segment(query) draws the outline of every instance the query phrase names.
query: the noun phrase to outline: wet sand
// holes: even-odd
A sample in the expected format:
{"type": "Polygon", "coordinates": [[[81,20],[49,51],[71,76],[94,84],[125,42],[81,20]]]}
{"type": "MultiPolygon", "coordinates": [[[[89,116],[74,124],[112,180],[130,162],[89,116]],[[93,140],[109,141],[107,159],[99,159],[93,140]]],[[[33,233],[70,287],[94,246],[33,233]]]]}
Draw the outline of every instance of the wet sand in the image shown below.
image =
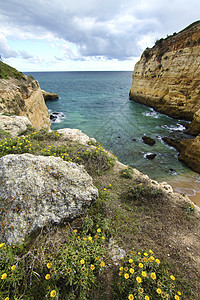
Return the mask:
{"type": "Polygon", "coordinates": [[[166,180],[172,187],[174,191],[179,193],[188,195],[188,196],[193,203],[200,207],[200,175],[197,173],[192,172],[179,176],[174,176],[172,179],[172,177],[166,180]]]}

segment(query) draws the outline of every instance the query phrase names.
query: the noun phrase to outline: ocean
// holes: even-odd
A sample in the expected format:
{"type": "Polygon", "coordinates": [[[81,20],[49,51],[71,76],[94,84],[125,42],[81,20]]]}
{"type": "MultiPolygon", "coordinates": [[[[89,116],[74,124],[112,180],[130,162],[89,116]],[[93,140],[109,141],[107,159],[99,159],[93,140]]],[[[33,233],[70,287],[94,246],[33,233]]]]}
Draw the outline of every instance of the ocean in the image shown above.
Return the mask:
{"type": "Polygon", "coordinates": [[[132,81],[132,72],[126,72],[122,71],[88,72],[40,72],[24,73],[27,75],[32,75],[39,83],[41,88],[49,92],[57,93],[60,96],[58,100],[45,102],[50,113],[59,113],[57,119],[51,125],[51,129],[72,128],[77,128],[89,136],[94,138],[103,145],[103,147],[112,152],[120,161],[137,169],[151,178],[158,181],[167,181],[172,185],[175,191],[188,194],[194,202],[198,202],[200,191],[200,176],[178,160],[177,151],[163,142],[162,137],[188,138],[184,132],[185,127],[182,124],[182,120],[173,119],[157,112],[150,108],[138,103],[129,100],[129,93],[132,81]],[[155,143],[153,146],[145,145],[141,138],[145,135],[154,139],[155,143]],[[147,158],[147,154],[156,154],[155,158],[151,160],[147,158]]]}

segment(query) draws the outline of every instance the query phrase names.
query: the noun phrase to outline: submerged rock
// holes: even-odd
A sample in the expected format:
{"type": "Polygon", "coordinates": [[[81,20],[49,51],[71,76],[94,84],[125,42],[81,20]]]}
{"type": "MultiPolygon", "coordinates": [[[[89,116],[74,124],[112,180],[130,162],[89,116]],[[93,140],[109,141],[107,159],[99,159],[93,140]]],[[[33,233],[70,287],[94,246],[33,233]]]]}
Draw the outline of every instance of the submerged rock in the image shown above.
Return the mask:
{"type": "Polygon", "coordinates": [[[151,154],[147,154],[146,157],[147,159],[152,160],[156,157],[157,154],[153,153],[151,154]]]}
{"type": "Polygon", "coordinates": [[[147,136],[143,136],[142,139],[144,143],[150,146],[153,146],[155,144],[155,140],[152,138],[147,136]]]}
{"type": "Polygon", "coordinates": [[[64,161],[60,158],[52,157],[36,156],[29,154],[24,154],[20,155],[8,155],[0,158],[0,180],[1,184],[0,195],[1,202],[0,203],[0,219],[2,225],[0,229],[0,241],[12,244],[20,243],[33,234],[39,231],[45,226],[52,224],[61,224],[67,220],[72,220],[80,214],[85,206],[89,206],[91,202],[97,199],[98,195],[98,189],[92,184],[92,179],[85,170],[83,166],[76,165],[75,163],[69,163],[64,161]]]}

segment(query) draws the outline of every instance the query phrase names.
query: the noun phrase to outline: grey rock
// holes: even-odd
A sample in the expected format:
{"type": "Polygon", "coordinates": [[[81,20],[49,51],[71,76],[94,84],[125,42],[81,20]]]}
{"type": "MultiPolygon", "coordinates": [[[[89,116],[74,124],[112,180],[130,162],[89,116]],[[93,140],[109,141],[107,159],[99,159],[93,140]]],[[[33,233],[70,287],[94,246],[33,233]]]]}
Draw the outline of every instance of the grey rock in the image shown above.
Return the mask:
{"type": "Polygon", "coordinates": [[[0,220],[2,225],[0,228],[0,238],[1,242],[6,242],[10,244],[17,244],[27,240],[32,235],[38,232],[45,226],[52,224],[61,224],[65,221],[71,220],[80,215],[84,207],[90,205],[98,196],[98,189],[92,184],[92,179],[85,170],[83,166],[80,166],[74,163],[65,162],[60,158],[52,157],[36,156],[29,154],[24,154],[20,155],[8,155],[0,158],[0,181],[1,185],[0,194],[0,220]]]}
{"type": "Polygon", "coordinates": [[[10,116],[0,114],[0,129],[4,130],[10,133],[13,137],[26,130],[27,129],[27,125],[32,125],[28,118],[24,116],[14,116],[16,115],[10,116]]]}

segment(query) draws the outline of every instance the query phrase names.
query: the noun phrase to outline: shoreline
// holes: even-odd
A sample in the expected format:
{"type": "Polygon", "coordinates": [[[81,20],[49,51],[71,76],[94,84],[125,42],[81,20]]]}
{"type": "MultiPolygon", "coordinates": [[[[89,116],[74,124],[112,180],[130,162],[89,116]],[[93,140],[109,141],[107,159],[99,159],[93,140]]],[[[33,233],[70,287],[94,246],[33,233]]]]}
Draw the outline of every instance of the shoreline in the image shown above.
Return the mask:
{"type": "Polygon", "coordinates": [[[183,175],[178,175],[173,178],[166,178],[166,182],[170,185],[175,193],[184,194],[182,195],[187,195],[192,202],[197,206],[200,207],[200,177],[198,178],[194,176],[196,175],[191,176],[192,170],[191,173],[189,172],[183,175]]]}

